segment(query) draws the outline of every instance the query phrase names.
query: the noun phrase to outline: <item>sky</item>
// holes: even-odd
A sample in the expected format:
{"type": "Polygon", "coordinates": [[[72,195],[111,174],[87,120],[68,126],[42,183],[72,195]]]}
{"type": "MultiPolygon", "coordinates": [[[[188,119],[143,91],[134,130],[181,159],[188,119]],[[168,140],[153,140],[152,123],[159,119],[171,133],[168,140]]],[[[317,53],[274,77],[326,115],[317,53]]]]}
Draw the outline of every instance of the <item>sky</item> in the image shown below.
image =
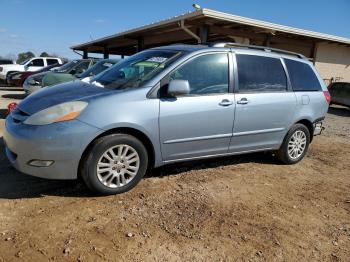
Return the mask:
{"type": "Polygon", "coordinates": [[[329,34],[350,38],[350,0],[206,0],[174,0],[170,1],[166,0],[127,1],[115,0],[53,0],[49,1],[37,0],[0,0],[0,56],[16,57],[19,52],[33,51],[37,56],[44,51],[68,58],[75,58],[79,57],[69,47],[73,45],[161,20],[188,12],[193,11],[192,4],[197,3],[203,8],[207,8],[242,16],[329,34]]]}

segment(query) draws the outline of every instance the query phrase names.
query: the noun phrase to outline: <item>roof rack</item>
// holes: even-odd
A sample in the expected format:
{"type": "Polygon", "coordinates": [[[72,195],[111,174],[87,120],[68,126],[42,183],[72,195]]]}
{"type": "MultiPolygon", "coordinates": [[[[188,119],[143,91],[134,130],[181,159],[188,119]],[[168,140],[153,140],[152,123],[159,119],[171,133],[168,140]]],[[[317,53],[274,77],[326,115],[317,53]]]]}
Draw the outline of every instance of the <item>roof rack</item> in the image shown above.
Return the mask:
{"type": "Polygon", "coordinates": [[[248,45],[235,43],[227,42],[221,42],[219,43],[209,43],[208,46],[213,47],[224,47],[228,48],[232,47],[243,48],[258,50],[269,52],[271,52],[283,54],[295,56],[302,59],[306,59],[306,57],[304,55],[297,53],[280,49],[273,48],[264,46],[252,45],[248,45]]]}

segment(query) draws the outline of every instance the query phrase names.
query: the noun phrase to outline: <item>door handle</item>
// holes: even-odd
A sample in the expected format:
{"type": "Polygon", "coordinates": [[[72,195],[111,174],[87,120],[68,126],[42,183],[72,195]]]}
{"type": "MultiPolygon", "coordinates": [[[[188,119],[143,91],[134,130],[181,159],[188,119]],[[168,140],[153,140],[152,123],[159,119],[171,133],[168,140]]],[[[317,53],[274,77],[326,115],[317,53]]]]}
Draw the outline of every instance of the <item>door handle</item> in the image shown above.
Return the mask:
{"type": "Polygon", "coordinates": [[[233,104],[233,101],[231,101],[227,99],[223,99],[219,104],[221,106],[229,106],[233,104]]]}
{"type": "Polygon", "coordinates": [[[236,102],[238,103],[236,104],[248,104],[248,99],[246,98],[242,98],[236,102]]]}

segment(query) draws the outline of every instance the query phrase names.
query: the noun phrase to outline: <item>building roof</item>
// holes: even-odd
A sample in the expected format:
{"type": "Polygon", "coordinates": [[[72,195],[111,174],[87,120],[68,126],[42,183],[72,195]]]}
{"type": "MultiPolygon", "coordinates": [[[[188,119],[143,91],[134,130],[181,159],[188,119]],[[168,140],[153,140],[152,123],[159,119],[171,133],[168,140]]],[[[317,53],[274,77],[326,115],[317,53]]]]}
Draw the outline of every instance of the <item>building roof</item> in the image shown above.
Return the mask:
{"type": "Polygon", "coordinates": [[[233,39],[234,36],[252,39],[253,44],[262,44],[267,35],[271,36],[272,41],[284,42],[289,41],[310,43],[321,42],[332,42],[342,44],[350,45],[350,39],[342,37],[301,29],[234,15],[204,8],[157,22],[122,32],[70,47],[74,50],[77,50],[100,53],[107,49],[110,54],[131,54],[137,52],[137,46],[141,41],[145,48],[174,43],[198,43],[196,37],[201,27],[206,26],[209,28],[208,41],[220,41],[233,39]],[[185,29],[181,26],[187,27],[185,29]]]}

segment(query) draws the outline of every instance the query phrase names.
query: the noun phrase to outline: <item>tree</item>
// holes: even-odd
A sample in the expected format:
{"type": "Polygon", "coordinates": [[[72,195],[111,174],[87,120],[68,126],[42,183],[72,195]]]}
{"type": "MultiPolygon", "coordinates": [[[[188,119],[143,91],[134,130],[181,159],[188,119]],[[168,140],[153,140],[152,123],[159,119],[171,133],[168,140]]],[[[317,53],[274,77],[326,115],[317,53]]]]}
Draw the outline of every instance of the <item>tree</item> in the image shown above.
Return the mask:
{"type": "Polygon", "coordinates": [[[46,52],[42,52],[40,55],[40,57],[49,57],[50,55],[46,52]]]}
{"type": "Polygon", "coordinates": [[[17,63],[21,63],[28,59],[29,59],[33,57],[35,57],[34,53],[30,51],[26,52],[23,52],[18,54],[17,63]]]}

